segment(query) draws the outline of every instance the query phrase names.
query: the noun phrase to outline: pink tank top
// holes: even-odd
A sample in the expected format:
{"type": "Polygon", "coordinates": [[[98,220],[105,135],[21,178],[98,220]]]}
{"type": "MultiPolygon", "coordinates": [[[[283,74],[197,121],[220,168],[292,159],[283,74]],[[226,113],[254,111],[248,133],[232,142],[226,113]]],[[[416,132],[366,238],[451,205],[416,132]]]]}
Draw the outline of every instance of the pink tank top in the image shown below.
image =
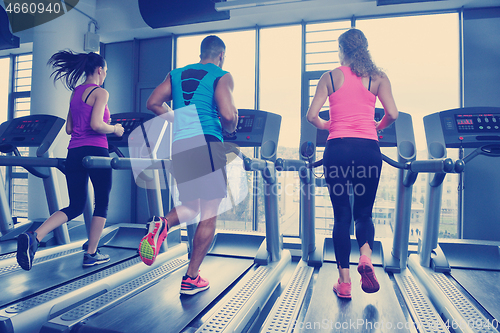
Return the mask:
{"type": "MultiPolygon", "coordinates": [[[[73,97],[70,103],[70,110],[72,118],[73,131],[71,137],[68,147],[68,149],[84,146],[91,146],[108,148],[108,143],[106,135],[97,132],[93,130],[90,124],[93,107],[87,104],[82,100],[82,96],[85,90],[90,86],[99,86],[92,84],[88,84],[86,85],[81,85],[75,88],[73,97]]],[[[103,121],[107,123],[111,115],[106,104],[104,112],[103,121]]]]}
{"type": "Polygon", "coordinates": [[[362,83],[362,78],[355,75],[349,67],[345,66],[338,67],[344,73],[344,82],[342,86],[329,96],[330,111],[329,112],[331,121],[330,123],[328,139],[348,137],[371,139],[378,141],[378,138],[374,121],[376,96],[366,89],[362,83]]]}

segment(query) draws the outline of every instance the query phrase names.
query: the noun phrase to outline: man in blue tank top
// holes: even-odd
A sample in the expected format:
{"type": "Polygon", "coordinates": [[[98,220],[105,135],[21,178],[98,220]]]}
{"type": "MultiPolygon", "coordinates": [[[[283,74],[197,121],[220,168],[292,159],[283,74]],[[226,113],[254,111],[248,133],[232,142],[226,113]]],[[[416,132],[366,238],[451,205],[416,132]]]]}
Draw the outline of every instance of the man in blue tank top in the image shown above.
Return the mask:
{"type": "Polygon", "coordinates": [[[238,114],[232,95],[234,84],[231,74],[221,69],[225,58],[225,44],[219,37],[211,35],[205,38],[201,44],[200,62],[172,70],[165,79],[152,93],[147,102],[147,108],[163,118],[173,123],[172,166],[182,204],[174,208],[164,217],[154,217],[149,225],[149,232],[141,241],[139,248],[141,259],[148,265],[153,264],[169,228],[180,223],[190,222],[200,213],[200,221],[194,236],[192,253],[187,272],[181,283],[181,293],[192,295],[209,288],[209,282],[199,276],[199,268],[211,244],[215,233],[217,213],[221,201],[227,194],[227,187],[225,171],[226,159],[222,133],[223,129],[230,133],[236,129],[238,114]],[[173,111],[165,102],[173,101],[173,111]]]}

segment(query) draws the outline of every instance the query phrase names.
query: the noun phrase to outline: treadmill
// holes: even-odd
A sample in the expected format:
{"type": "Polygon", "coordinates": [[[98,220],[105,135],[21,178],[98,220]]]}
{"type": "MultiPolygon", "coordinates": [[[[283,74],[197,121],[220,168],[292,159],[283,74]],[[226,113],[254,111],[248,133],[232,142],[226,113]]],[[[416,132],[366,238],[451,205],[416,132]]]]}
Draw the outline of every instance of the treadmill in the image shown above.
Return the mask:
{"type": "MultiPolygon", "coordinates": [[[[54,168],[63,169],[64,165],[61,160],[53,159],[47,159],[49,149],[65,122],[63,118],[47,115],[38,115],[16,118],[5,122],[0,125],[0,152],[12,155],[0,156],[0,166],[22,166],[29,172],[37,177],[43,179],[49,210],[51,214],[58,210],[60,198],[54,182],[56,176],[54,168]],[[37,147],[36,158],[22,158],[18,148],[37,147]]],[[[34,230],[40,223],[33,224],[33,221],[17,221],[17,218],[12,218],[11,211],[2,177],[0,177],[0,254],[2,259],[14,257],[15,254],[7,255],[17,250],[17,235],[30,230],[34,230]]],[[[68,226],[64,225],[54,230],[56,244],[65,244],[69,242],[68,226]]]]}
{"type": "MultiPolygon", "coordinates": [[[[258,170],[262,172],[265,191],[271,195],[265,195],[266,237],[259,234],[217,232],[213,244],[201,267],[201,274],[210,281],[210,288],[193,296],[179,294],[181,279],[185,273],[184,269],[170,269],[164,266],[155,269],[133,281],[123,290],[113,290],[93,301],[88,302],[51,320],[42,328],[41,332],[77,332],[81,329],[90,331],[109,330],[116,332],[203,332],[216,330],[220,332],[245,332],[250,329],[273,292],[279,284],[284,270],[291,260],[290,252],[282,250],[282,241],[279,229],[276,184],[275,162],[281,116],[264,111],[239,109],[239,119],[236,133],[225,135],[226,146],[229,150],[243,156],[236,147],[261,147],[261,159],[243,157],[245,170],[250,171],[258,170]]],[[[160,165],[163,160],[150,160],[153,165],[160,165]]]]}
{"type": "MultiPolygon", "coordinates": [[[[137,252],[139,242],[146,232],[144,224],[127,225],[114,225],[104,229],[99,245],[112,259],[107,263],[86,268],[82,267],[83,242],[76,242],[46,250],[37,251],[33,267],[30,271],[24,271],[17,264],[14,258],[10,259],[13,263],[0,267],[0,274],[2,281],[2,291],[0,295],[0,332],[37,332],[46,321],[64,311],[72,308],[89,299],[95,298],[108,290],[119,286],[144,273],[150,269],[142,263],[137,252]]],[[[158,257],[155,267],[180,256],[187,252],[186,246],[180,243],[180,234],[173,232],[167,239],[171,249],[158,257]]],[[[8,157],[16,160],[13,165],[55,166],[63,163],[65,159],[46,158],[8,157]]],[[[28,116],[31,120],[40,118],[51,119],[55,118],[45,118],[41,115],[28,116]]],[[[129,133],[134,128],[130,126],[125,133],[129,133]]]]}
{"type": "MultiPolygon", "coordinates": [[[[61,208],[61,198],[57,183],[56,168],[64,174],[65,170],[65,159],[59,158],[52,158],[48,151],[61,129],[65,123],[64,119],[51,115],[30,115],[25,117],[15,118],[0,125],[0,151],[9,155],[0,157],[0,166],[20,166],[36,177],[42,179],[50,215],[57,211],[61,208]],[[37,148],[35,157],[23,157],[18,149],[30,147],[37,148]]],[[[2,230],[0,240],[0,253],[16,252],[17,246],[16,238],[20,233],[34,230],[46,220],[44,219],[33,221],[14,222],[10,214],[9,204],[4,191],[0,191],[0,230],[2,230]]],[[[78,221],[69,221],[48,234],[40,243],[41,247],[66,244],[82,238],[82,223],[78,221]]],[[[85,225],[89,224],[92,217],[92,210],[88,203],[84,215],[85,225]]],[[[16,256],[12,254],[1,258],[16,256]]]]}
{"type": "MultiPolygon", "coordinates": [[[[425,217],[419,254],[410,255],[409,265],[432,296],[433,301],[455,331],[468,332],[498,332],[500,316],[500,304],[497,296],[500,291],[500,254],[499,250],[500,242],[496,241],[459,239],[455,240],[438,240],[441,205],[441,198],[444,175],[436,172],[428,182],[427,191],[425,217]]],[[[466,176],[475,169],[466,166],[480,155],[488,156],[482,163],[486,163],[493,158],[500,156],[499,132],[500,107],[470,107],[442,111],[424,117],[424,122],[429,155],[430,158],[441,158],[446,156],[446,148],[459,148],[461,153],[466,149],[472,150],[468,155],[457,161],[455,172],[462,173],[466,176]]],[[[495,192],[487,195],[494,196],[495,192]]]]}
{"type": "MultiPolygon", "coordinates": [[[[419,172],[443,171],[450,172],[454,166],[451,160],[416,161],[412,121],[410,115],[400,112],[398,120],[379,135],[379,143],[381,147],[398,147],[398,162],[384,155],[383,160],[392,166],[400,169],[398,183],[396,209],[396,219],[393,245],[375,239],[372,260],[381,288],[379,292],[372,294],[366,294],[357,286],[356,279],[353,275],[352,301],[339,299],[332,290],[334,279],[338,275],[331,238],[326,238],[324,244],[315,240],[314,186],[324,186],[324,179],[315,179],[310,170],[322,164],[322,160],[313,162],[314,143],[306,141],[300,148],[302,160],[277,160],[279,170],[298,171],[301,182],[301,221],[302,257],[288,285],[270,312],[261,332],[314,332],[322,330],[333,332],[397,331],[402,332],[441,332],[444,328],[444,324],[433,307],[428,297],[421,293],[421,287],[414,282],[414,278],[406,268],[411,202],[412,186],[419,172]]],[[[317,131],[317,146],[324,146],[328,135],[328,131],[317,131]]],[[[351,239],[352,250],[356,259],[359,254],[356,239],[351,239]]],[[[384,113],[384,109],[376,109],[375,119],[380,120],[384,113]]],[[[328,118],[328,112],[319,114],[323,119],[328,118]]],[[[354,262],[351,271],[355,272],[357,261],[354,262]]]]}

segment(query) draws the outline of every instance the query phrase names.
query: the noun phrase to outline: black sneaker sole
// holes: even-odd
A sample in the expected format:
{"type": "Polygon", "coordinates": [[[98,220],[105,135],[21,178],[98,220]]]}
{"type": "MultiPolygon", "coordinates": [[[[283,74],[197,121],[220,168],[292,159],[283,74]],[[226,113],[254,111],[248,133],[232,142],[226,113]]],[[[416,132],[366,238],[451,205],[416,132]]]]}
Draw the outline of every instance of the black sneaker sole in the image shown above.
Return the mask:
{"type": "Polygon", "coordinates": [[[110,261],[110,257],[109,259],[100,261],[96,261],[90,264],[82,264],[83,267],[89,267],[100,264],[106,263],[110,261]]]}
{"type": "Polygon", "coordinates": [[[25,270],[28,271],[32,268],[32,259],[29,252],[30,248],[29,247],[29,236],[25,234],[22,234],[18,236],[17,243],[17,251],[16,258],[17,256],[17,261],[20,267],[25,270]]]}

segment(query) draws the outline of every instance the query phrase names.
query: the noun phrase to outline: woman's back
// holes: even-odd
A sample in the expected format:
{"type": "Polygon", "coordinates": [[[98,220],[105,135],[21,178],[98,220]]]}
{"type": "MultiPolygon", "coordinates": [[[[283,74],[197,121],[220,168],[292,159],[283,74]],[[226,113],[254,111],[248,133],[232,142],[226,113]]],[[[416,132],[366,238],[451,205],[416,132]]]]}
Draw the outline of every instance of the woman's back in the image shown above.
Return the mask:
{"type": "Polygon", "coordinates": [[[374,79],[357,77],[348,66],[342,66],[329,73],[331,76],[331,82],[334,89],[328,90],[333,92],[329,96],[330,112],[329,139],[345,137],[350,137],[363,138],[377,140],[377,136],[374,119],[374,112],[376,99],[376,95],[371,90],[374,79]],[[366,86],[364,81],[368,81],[366,86]]]}
{"type": "MultiPolygon", "coordinates": [[[[86,99],[91,100],[92,90],[99,87],[98,85],[90,84],[82,85],[75,88],[73,96],[70,103],[70,108],[72,119],[73,130],[68,148],[72,148],[84,146],[94,146],[108,148],[108,144],[106,136],[93,130],[91,126],[91,121],[93,106],[86,103],[86,99]]],[[[110,117],[109,110],[106,106],[103,119],[106,124],[110,117]]]]}

